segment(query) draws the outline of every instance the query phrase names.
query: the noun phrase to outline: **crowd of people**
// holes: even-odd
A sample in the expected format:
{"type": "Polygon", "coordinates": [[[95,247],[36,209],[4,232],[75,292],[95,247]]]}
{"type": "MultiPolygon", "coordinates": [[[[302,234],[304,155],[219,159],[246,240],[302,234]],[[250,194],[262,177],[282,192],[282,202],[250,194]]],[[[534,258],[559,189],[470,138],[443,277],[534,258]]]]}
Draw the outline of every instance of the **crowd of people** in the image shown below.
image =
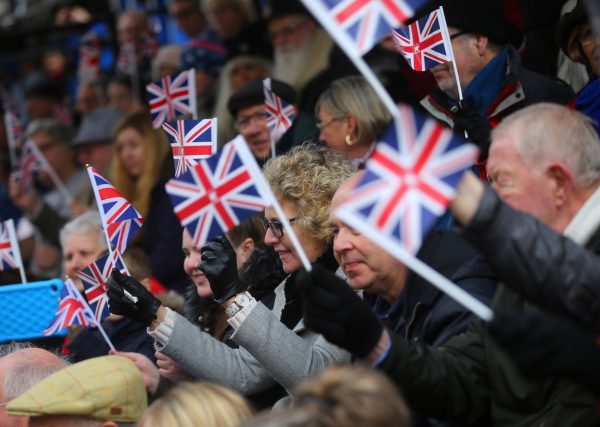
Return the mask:
{"type": "MultiPolygon", "coordinates": [[[[208,427],[459,426],[596,426],[600,418],[600,329],[600,263],[600,40],[593,13],[584,0],[557,1],[547,43],[562,51],[561,68],[535,63],[536,53],[549,50],[525,23],[534,21],[531,10],[502,0],[433,0],[416,12],[415,20],[442,4],[455,59],[420,73],[412,71],[387,37],[364,57],[395,101],[407,104],[477,146],[479,157],[462,176],[448,210],[424,238],[416,256],[493,311],[493,318],[484,320],[389,253],[371,236],[360,232],[335,214],[351,197],[393,117],[385,103],[304,6],[298,0],[168,0],[168,13],[188,41],[159,46],[148,17],[142,10],[124,10],[116,19],[117,60],[111,74],[79,79],[72,112],[66,109],[61,87],[40,69],[22,86],[24,136],[40,150],[55,176],[41,170],[32,185],[24,188],[6,153],[2,158],[0,219],[14,219],[27,278],[31,281],[69,277],[84,296],[78,273],[110,250],[86,168],[89,164],[110,181],[145,220],[122,256],[129,274],[113,270],[105,285],[111,314],[97,327],[73,326],[57,340],[0,343],[0,426],[204,426],[208,427]],[[153,125],[146,98],[139,93],[148,82],[194,68],[197,116],[218,119],[218,147],[241,134],[281,209],[270,206],[199,247],[175,213],[164,184],[176,173],[167,136],[153,125]],[[295,121],[273,148],[262,79],[269,77],[273,93],[295,109],[295,121]],[[131,72],[131,46],[135,47],[135,73],[131,72]]],[[[1,284],[20,283],[17,271],[0,271],[1,284]]]]}

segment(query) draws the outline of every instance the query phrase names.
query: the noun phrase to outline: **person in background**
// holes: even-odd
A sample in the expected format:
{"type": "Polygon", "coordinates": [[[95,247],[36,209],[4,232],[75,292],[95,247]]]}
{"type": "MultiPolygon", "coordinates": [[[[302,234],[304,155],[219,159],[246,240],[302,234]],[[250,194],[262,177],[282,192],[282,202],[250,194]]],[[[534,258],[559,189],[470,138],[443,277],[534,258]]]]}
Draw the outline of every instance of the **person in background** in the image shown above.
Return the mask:
{"type": "Polygon", "coordinates": [[[216,95],[215,110],[214,116],[218,118],[218,142],[220,146],[224,145],[234,137],[236,133],[234,119],[229,112],[227,108],[227,103],[232,95],[246,84],[253,80],[259,79],[263,79],[271,75],[272,64],[267,60],[261,57],[242,55],[229,60],[225,65],[220,73],[218,90],[216,95]]]}
{"type": "Polygon", "coordinates": [[[75,102],[75,111],[83,118],[94,110],[106,104],[106,97],[104,92],[104,88],[101,82],[97,80],[90,80],[88,81],[81,82],[77,90],[75,102]]]}
{"type": "Polygon", "coordinates": [[[172,0],[168,2],[168,11],[170,16],[174,19],[177,26],[188,38],[192,39],[200,37],[206,28],[206,20],[200,7],[200,3],[196,0],[172,0]]]}
{"type": "Polygon", "coordinates": [[[123,74],[119,74],[110,80],[107,86],[107,90],[108,102],[111,107],[121,113],[121,115],[127,115],[142,110],[143,107],[139,99],[139,94],[135,94],[132,82],[131,77],[123,74]]]}
{"type": "Polygon", "coordinates": [[[152,63],[152,80],[157,81],[166,76],[177,73],[182,70],[181,61],[181,56],[183,48],[183,45],[177,44],[168,44],[160,47],[152,63]]]}
{"type": "Polygon", "coordinates": [[[187,282],[186,275],[182,268],[183,258],[181,251],[181,224],[173,211],[173,207],[164,187],[165,182],[172,177],[173,163],[170,153],[170,147],[163,130],[153,129],[150,117],[147,112],[139,111],[123,118],[116,126],[113,145],[114,155],[110,181],[121,194],[134,206],[144,219],[144,225],[135,238],[134,244],[138,244],[150,257],[153,278],[169,289],[183,292],[187,282]]]}
{"type": "MultiPolygon", "coordinates": [[[[236,128],[245,141],[260,167],[271,157],[271,135],[266,123],[268,115],[264,101],[264,92],[263,79],[256,79],[243,86],[229,98],[227,106],[231,115],[235,118],[236,128]]],[[[276,153],[281,154],[285,153],[292,148],[312,138],[315,132],[312,119],[302,112],[297,111],[297,116],[293,124],[277,143],[276,148],[276,153]]],[[[271,79],[271,90],[285,102],[295,106],[296,93],[291,86],[278,80],[271,79]]]]}
{"type": "Polygon", "coordinates": [[[40,119],[48,119],[55,118],[55,112],[62,104],[63,95],[61,87],[53,82],[42,77],[35,80],[28,85],[25,90],[25,108],[27,117],[29,121],[40,119]]]}
{"type": "Polygon", "coordinates": [[[161,427],[166,426],[189,427],[238,427],[242,422],[251,418],[253,411],[250,405],[239,393],[218,384],[206,382],[193,383],[189,382],[184,382],[171,389],[163,396],[154,401],[148,408],[137,423],[137,427],[161,427]]]}
{"type": "Polygon", "coordinates": [[[321,94],[315,108],[315,113],[318,119],[317,126],[319,130],[319,140],[323,142],[328,146],[345,154],[361,169],[373,151],[377,142],[391,122],[391,115],[364,77],[351,76],[334,81],[329,88],[321,94]]]}

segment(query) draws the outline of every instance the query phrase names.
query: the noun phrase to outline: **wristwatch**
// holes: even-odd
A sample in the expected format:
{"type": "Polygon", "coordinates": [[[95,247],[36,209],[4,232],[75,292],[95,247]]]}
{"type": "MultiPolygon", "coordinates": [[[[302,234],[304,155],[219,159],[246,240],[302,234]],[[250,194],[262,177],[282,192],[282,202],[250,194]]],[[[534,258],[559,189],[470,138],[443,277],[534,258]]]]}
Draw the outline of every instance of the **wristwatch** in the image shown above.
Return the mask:
{"type": "Polygon", "coordinates": [[[225,310],[226,315],[230,318],[232,317],[245,307],[251,302],[252,297],[249,292],[245,291],[245,292],[240,293],[235,296],[233,301],[225,310]]]}

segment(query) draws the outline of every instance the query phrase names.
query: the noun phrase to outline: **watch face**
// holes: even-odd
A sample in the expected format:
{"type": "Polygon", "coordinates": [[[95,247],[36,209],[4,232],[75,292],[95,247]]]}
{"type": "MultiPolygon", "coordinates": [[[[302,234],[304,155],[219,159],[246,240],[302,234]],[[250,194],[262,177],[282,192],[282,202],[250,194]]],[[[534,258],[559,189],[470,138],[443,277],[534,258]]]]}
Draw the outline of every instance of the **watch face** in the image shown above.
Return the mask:
{"type": "Polygon", "coordinates": [[[244,293],[238,294],[235,299],[235,303],[239,306],[242,307],[246,306],[249,302],[250,300],[248,295],[245,291],[244,293]]]}

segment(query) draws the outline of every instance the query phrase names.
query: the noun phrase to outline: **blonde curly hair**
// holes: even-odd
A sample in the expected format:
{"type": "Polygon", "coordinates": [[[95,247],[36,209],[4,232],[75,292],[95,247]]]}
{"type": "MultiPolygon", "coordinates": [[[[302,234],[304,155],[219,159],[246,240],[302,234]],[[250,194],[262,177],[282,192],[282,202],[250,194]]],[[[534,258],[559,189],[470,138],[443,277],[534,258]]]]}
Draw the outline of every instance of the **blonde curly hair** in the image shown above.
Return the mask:
{"type": "Polygon", "coordinates": [[[332,197],[341,183],[355,172],[355,168],[346,156],[325,146],[310,143],[306,143],[300,146],[295,147],[286,154],[271,159],[265,164],[263,173],[275,196],[280,202],[284,201],[294,204],[299,213],[297,223],[313,237],[322,241],[329,241],[331,237],[331,232],[328,221],[332,197]]]}

